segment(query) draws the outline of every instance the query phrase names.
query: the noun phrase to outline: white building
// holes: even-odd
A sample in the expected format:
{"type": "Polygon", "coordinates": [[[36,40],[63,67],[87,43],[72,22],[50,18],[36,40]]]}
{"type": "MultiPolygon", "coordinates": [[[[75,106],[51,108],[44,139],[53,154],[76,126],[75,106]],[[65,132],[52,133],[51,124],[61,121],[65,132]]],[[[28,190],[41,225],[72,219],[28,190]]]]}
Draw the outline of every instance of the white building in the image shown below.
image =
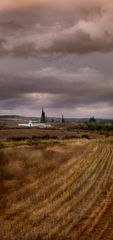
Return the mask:
{"type": "Polygon", "coordinates": [[[29,120],[29,122],[27,123],[18,124],[19,127],[27,127],[31,128],[35,127],[40,128],[49,128],[52,126],[50,124],[44,123],[32,122],[34,121],[29,120]]]}

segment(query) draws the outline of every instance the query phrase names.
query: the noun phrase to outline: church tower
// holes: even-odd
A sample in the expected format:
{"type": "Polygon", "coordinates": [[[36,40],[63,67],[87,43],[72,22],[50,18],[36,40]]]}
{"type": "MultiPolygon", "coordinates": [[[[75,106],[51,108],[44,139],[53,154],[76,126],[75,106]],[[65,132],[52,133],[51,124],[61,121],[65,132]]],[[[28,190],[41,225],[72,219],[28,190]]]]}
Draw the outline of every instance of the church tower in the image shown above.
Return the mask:
{"type": "Polygon", "coordinates": [[[40,123],[45,123],[46,122],[46,118],[45,113],[43,109],[43,108],[42,106],[42,110],[40,123]]]}

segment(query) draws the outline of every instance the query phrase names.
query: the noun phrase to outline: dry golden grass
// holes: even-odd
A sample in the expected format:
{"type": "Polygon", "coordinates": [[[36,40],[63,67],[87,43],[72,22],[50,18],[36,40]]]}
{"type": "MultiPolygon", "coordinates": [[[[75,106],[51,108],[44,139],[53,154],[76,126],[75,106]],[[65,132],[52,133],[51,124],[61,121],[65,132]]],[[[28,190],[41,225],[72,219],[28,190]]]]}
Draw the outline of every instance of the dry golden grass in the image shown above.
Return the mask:
{"type": "Polygon", "coordinates": [[[0,150],[0,174],[1,178],[0,199],[0,240],[37,240],[44,239],[53,240],[67,239],[78,240],[76,239],[85,240],[113,239],[113,223],[112,219],[113,215],[113,154],[113,145],[112,141],[98,140],[73,140],[69,141],[61,141],[58,143],[41,143],[37,146],[21,146],[10,148],[5,148],[0,150]]]}

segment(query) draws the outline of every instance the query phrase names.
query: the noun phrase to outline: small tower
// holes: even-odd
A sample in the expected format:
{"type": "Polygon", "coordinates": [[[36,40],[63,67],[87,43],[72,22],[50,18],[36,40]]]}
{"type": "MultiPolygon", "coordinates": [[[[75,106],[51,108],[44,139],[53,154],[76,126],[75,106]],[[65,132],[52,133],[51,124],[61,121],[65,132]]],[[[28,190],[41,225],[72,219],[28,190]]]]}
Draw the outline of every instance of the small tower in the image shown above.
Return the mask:
{"type": "Polygon", "coordinates": [[[43,108],[42,106],[42,110],[40,123],[45,123],[46,122],[46,118],[45,113],[43,109],[43,108]]]}

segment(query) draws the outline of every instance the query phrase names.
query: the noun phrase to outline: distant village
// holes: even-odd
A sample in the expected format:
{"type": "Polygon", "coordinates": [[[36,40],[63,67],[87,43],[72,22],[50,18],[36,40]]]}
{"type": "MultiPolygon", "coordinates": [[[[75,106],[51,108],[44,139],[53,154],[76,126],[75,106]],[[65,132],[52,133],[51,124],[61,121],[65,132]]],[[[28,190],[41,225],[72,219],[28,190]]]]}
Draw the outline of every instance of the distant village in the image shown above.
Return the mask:
{"type": "MultiPolygon", "coordinates": [[[[51,128],[52,126],[49,122],[48,124],[48,119],[42,106],[42,109],[40,121],[35,121],[29,120],[29,122],[27,123],[19,123],[18,126],[21,127],[30,127],[45,128],[51,128]]],[[[63,116],[62,114],[61,122],[64,123],[65,123],[65,121],[63,116]]]]}

